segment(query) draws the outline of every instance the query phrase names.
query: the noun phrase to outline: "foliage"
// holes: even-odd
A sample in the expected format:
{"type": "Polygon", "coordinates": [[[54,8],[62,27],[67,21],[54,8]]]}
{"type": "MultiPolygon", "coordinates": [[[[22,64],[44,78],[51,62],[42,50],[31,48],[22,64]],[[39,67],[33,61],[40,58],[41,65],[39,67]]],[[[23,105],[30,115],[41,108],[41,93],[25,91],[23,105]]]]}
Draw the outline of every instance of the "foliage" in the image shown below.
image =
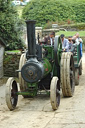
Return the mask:
{"type": "Polygon", "coordinates": [[[10,51],[11,50],[5,52],[17,53],[20,53],[22,51],[18,50],[12,50],[10,51]]]}
{"type": "Polygon", "coordinates": [[[72,7],[75,12],[76,17],[75,18],[76,22],[85,22],[85,1],[83,4],[81,1],[81,3],[73,5],[72,6],[72,7]]]}
{"type": "Polygon", "coordinates": [[[50,29],[52,26],[53,21],[52,23],[51,21],[49,22],[44,25],[44,29],[50,29]]]}
{"type": "Polygon", "coordinates": [[[21,40],[20,37],[21,32],[20,31],[20,25],[22,24],[19,19],[18,16],[17,12],[16,11],[13,6],[11,6],[10,0],[0,0],[0,38],[1,36],[4,40],[6,44],[6,48],[7,50],[18,49],[22,48],[23,45],[21,40]]]}
{"type": "Polygon", "coordinates": [[[41,0],[37,1],[35,0],[31,0],[28,4],[23,10],[23,18],[28,19],[36,20],[39,27],[39,25],[42,25],[50,21],[56,21],[67,20],[65,19],[69,18],[70,13],[72,18],[73,16],[72,14],[74,13],[71,8],[67,5],[66,6],[63,2],[62,4],[60,1],[53,0],[55,1],[51,0],[47,1],[48,0],[41,0]],[[68,10],[69,7],[69,12],[68,10]]]}
{"type": "Polygon", "coordinates": [[[20,18],[21,18],[23,9],[25,6],[15,6],[16,11],[17,11],[20,18]]]}
{"type": "Polygon", "coordinates": [[[24,7],[22,15],[24,19],[28,19],[35,20],[37,21],[37,25],[39,26],[43,26],[44,25],[50,21],[51,22],[55,22],[55,21],[59,23],[59,22],[64,21],[69,23],[70,25],[71,21],[78,22],[85,22],[85,8],[84,10],[85,4],[85,0],[79,1],[81,0],[74,0],[76,1],[70,0],[65,0],[67,1],[61,0],[48,0],[50,1],[44,0],[35,1],[37,0],[32,0],[27,4],[28,5],[24,7]]]}

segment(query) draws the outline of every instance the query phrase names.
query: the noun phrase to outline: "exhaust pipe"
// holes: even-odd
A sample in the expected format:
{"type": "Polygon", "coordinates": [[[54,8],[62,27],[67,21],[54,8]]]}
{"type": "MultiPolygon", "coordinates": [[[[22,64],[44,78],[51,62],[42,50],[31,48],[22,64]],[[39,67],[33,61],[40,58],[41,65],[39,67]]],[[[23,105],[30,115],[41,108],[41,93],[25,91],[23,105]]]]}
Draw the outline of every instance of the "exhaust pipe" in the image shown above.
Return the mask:
{"type": "Polygon", "coordinates": [[[26,21],[27,27],[27,34],[28,48],[28,57],[30,58],[34,58],[36,55],[36,46],[35,33],[35,25],[36,21],[32,20],[28,20],[26,21]]]}

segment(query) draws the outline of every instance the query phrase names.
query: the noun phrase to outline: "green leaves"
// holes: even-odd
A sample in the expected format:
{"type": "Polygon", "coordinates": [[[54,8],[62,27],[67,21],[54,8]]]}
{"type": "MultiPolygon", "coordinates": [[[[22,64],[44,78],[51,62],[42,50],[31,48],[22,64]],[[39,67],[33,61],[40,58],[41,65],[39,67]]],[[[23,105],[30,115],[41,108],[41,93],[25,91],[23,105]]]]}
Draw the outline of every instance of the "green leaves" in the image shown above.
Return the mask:
{"type": "Polygon", "coordinates": [[[37,0],[31,0],[28,4],[23,10],[23,12],[22,17],[26,19],[36,20],[37,22],[38,27],[39,25],[41,26],[42,24],[42,26],[46,24],[49,21],[53,22],[52,21],[56,22],[56,20],[59,24],[60,21],[64,21],[66,22],[69,18],[72,21],[81,22],[85,22],[85,8],[84,10],[85,4],[85,0],[79,1],[81,0],[65,0],[67,1],[61,0],[48,0],[50,1],[44,0],[35,1],[37,0]]]}
{"type": "Polygon", "coordinates": [[[22,42],[20,38],[20,34],[21,32],[16,29],[19,27],[20,27],[20,20],[16,11],[14,7],[12,6],[11,5],[10,0],[0,0],[0,38],[1,36],[4,40],[6,44],[6,49],[10,49],[10,50],[14,49],[18,49],[23,47],[22,42]]]}

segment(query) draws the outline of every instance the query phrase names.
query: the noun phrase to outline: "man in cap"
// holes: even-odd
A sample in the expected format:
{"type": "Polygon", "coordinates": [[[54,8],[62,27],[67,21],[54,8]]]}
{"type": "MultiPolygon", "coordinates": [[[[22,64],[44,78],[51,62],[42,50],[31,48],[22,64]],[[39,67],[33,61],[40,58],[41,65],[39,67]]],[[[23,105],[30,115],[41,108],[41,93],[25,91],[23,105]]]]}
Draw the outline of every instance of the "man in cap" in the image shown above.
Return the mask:
{"type": "Polygon", "coordinates": [[[63,51],[69,51],[69,44],[68,39],[66,39],[64,34],[62,34],[60,35],[62,43],[62,47],[63,51]]]}

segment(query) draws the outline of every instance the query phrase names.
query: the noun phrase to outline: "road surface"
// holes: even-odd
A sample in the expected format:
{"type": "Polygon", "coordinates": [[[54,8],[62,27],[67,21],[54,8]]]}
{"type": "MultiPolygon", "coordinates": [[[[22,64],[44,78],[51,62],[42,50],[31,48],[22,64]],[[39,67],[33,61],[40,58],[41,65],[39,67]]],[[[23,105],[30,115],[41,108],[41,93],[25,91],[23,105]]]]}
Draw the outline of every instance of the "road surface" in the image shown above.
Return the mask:
{"type": "Polygon", "coordinates": [[[73,97],[69,98],[65,98],[61,97],[61,102],[59,107],[58,110],[54,111],[52,110],[49,97],[45,95],[36,97],[37,98],[31,99],[25,99],[21,96],[19,96],[19,99],[17,107],[14,111],[9,111],[6,105],[5,98],[5,85],[1,86],[0,89],[0,128],[85,128],[85,53],[83,56],[83,72],[82,76],[80,76],[80,85],[75,87],[75,92],[73,97]]]}

